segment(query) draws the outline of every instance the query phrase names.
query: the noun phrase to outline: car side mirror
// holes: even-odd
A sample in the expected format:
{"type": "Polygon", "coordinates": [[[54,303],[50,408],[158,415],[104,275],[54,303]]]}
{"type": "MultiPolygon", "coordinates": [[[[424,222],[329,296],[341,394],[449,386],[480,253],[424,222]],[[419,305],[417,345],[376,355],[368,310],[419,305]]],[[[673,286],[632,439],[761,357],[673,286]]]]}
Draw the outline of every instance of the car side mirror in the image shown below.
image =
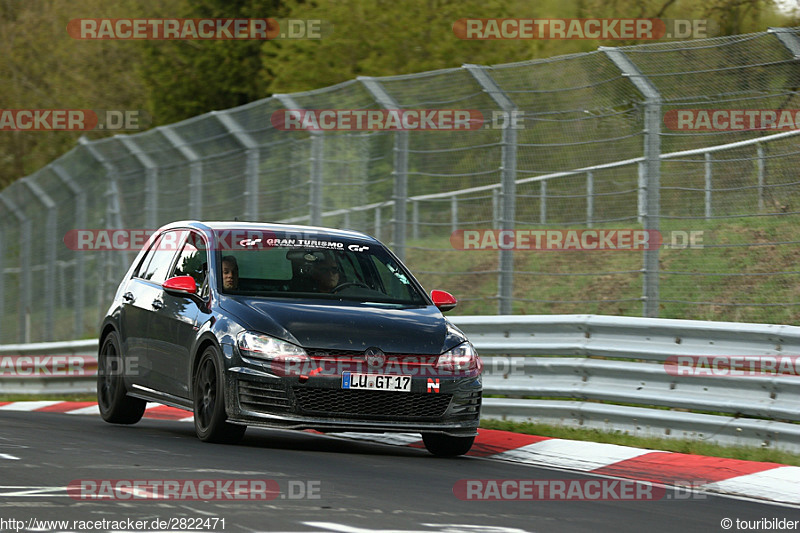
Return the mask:
{"type": "Polygon", "coordinates": [[[170,278],[163,282],[162,286],[164,290],[171,293],[183,295],[190,294],[188,295],[193,295],[197,293],[197,285],[195,279],[191,276],[186,275],[184,276],[177,276],[170,278]]]}
{"type": "Polygon", "coordinates": [[[431,298],[434,304],[440,311],[445,312],[451,310],[457,306],[457,299],[448,292],[440,290],[431,290],[431,298]]]}

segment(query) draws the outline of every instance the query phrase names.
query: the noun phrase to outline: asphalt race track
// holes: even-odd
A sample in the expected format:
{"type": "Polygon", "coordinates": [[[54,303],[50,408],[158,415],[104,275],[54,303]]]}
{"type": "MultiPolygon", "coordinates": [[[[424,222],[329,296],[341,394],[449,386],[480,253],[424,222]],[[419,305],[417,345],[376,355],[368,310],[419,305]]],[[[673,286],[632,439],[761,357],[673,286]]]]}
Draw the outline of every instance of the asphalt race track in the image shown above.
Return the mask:
{"type": "MultiPolygon", "coordinates": [[[[518,479],[559,480],[590,479],[588,475],[479,458],[438,459],[419,449],[353,441],[302,432],[249,429],[242,445],[208,445],[196,440],[192,423],[147,419],[131,427],[109,425],[96,416],[74,416],[56,413],[0,412],[0,531],[15,530],[13,520],[101,521],[191,519],[224,519],[224,531],[347,532],[397,531],[412,532],[530,532],[571,531],[658,532],[723,531],[719,524],[725,518],[753,521],[768,519],[800,520],[800,510],[792,507],[668,489],[658,501],[462,501],[454,495],[453,486],[463,479],[518,479]],[[274,479],[282,493],[269,501],[120,499],[80,500],[67,494],[69,482],[87,480],[221,480],[274,479]],[[313,491],[315,498],[308,498],[304,491],[313,491]]],[[[194,531],[223,531],[221,520],[214,527],[196,526],[194,531]]],[[[81,530],[62,526],[61,531],[81,530]]]]}

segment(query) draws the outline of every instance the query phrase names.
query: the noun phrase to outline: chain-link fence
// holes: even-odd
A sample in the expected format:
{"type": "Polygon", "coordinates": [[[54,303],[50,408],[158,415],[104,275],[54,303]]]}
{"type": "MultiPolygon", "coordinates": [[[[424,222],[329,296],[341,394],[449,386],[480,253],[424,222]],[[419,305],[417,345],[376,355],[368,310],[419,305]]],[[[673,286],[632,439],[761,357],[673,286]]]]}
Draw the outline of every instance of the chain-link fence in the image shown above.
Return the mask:
{"type": "Polygon", "coordinates": [[[747,131],[742,128],[675,128],[667,118],[683,110],[791,110],[800,108],[800,28],[738,36],[617,48],[556,58],[489,67],[473,65],[415,75],[358,79],[321,90],[278,96],[136,134],[87,141],[32,175],[19,180],[0,193],[0,343],[59,340],[92,336],[134,252],[75,250],[65,246],[64,237],[74,229],[151,229],[179,219],[229,219],[308,223],[362,230],[387,242],[428,287],[449,290],[461,299],[460,313],[592,313],[792,323],[799,317],[800,246],[792,231],[800,219],[799,152],[794,131],[747,131]],[[521,116],[519,127],[489,127],[466,131],[288,131],[273,126],[273,113],[289,109],[445,109],[478,110],[487,118],[521,116]],[[589,228],[658,230],[669,247],[650,247],[638,252],[604,251],[459,250],[449,240],[455,230],[563,230],[589,228]],[[685,245],[689,236],[701,235],[703,247],[685,245]]]}

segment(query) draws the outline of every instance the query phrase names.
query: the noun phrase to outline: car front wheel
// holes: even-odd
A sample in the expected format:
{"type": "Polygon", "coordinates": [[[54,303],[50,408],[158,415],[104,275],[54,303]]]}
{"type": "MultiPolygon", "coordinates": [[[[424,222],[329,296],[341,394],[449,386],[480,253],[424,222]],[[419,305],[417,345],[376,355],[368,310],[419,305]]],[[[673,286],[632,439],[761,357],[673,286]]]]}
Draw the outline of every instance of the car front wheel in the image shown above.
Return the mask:
{"type": "Polygon", "coordinates": [[[236,443],[242,439],[246,429],[245,425],[230,424],[227,420],[224,398],[224,383],[217,350],[213,347],[208,347],[203,353],[195,373],[193,389],[194,423],[197,436],[201,441],[219,443],[236,443]]]}
{"type": "Polygon", "coordinates": [[[443,457],[452,457],[466,454],[472,446],[474,441],[474,437],[456,437],[447,435],[431,433],[423,433],[422,436],[425,447],[431,453],[436,456],[443,457]]]}

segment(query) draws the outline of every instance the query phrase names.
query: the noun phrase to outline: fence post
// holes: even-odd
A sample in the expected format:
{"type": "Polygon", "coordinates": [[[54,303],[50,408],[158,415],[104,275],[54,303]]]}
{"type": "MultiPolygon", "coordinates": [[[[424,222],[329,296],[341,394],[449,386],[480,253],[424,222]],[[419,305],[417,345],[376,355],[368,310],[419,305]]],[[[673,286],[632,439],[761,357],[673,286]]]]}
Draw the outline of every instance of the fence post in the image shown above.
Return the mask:
{"type": "Polygon", "coordinates": [[[30,308],[31,303],[30,262],[30,248],[31,222],[29,218],[21,211],[17,205],[0,193],[0,200],[7,210],[13,214],[20,224],[20,264],[19,293],[21,308],[18,313],[19,343],[26,343],[30,342],[30,333],[28,329],[29,325],[27,318],[30,308]]]}
{"type": "Polygon", "coordinates": [[[145,204],[144,208],[145,214],[145,228],[154,232],[158,227],[158,165],[148,155],[143,152],[131,137],[122,135],[116,136],[123,145],[137,160],[145,169],[145,204]]]}
{"type": "Polygon", "coordinates": [[[764,200],[765,178],[765,157],[763,144],[759,143],[757,146],[757,154],[758,158],[757,163],[758,169],[757,173],[758,185],[758,205],[759,213],[764,212],[764,200]]]}
{"type": "Polygon", "coordinates": [[[194,149],[189,146],[171,126],[162,126],[155,129],[166,138],[173,148],[179,151],[184,158],[189,162],[190,168],[189,218],[196,219],[201,219],[202,207],[202,178],[203,170],[201,158],[194,149]]]}
{"type": "MultiPolygon", "coordinates": [[[[658,90],[650,81],[622,51],[607,47],[599,47],[600,51],[604,52],[607,56],[644,97],[645,112],[644,117],[644,186],[646,193],[643,218],[644,230],[660,232],[660,163],[662,114],[661,109],[662,99],[658,90]]],[[[644,277],[643,288],[643,317],[657,317],[659,310],[659,246],[644,251],[643,266],[644,277]]]]}
{"type": "Polygon", "coordinates": [[[458,211],[459,204],[458,203],[458,197],[454,195],[451,198],[450,204],[451,210],[450,208],[451,216],[451,234],[458,230],[458,222],[459,218],[458,211]]]}
{"type": "Polygon", "coordinates": [[[638,179],[638,192],[637,196],[638,200],[637,205],[637,221],[639,224],[643,224],[646,211],[646,205],[647,197],[646,193],[647,189],[646,172],[646,164],[642,162],[637,163],[638,179]]]}
{"type": "MultiPolygon", "coordinates": [[[[392,225],[393,229],[393,250],[401,260],[405,260],[408,189],[407,181],[408,165],[409,135],[408,131],[397,131],[394,133],[393,164],[394,188],[393,199],[394,205],[392,225]]],[[[400,107],[396,101],[375,78],[361,76],[357,78],[384,109],[397,111],[400,107]]]]}
{"type": "MultiPolygon", "coordinates": [[[[114,166],[100,153],[87,138],[82,136],[79,140],[80,145],[97,161],[103,166],[108,180],[107,198],[106,223],[114,229],[119,230],[123,229],[121,210],[122,201],[114,166]]],[[[103,303],[110,298],[106,293],[108,285],[115,287],[118,281],[116,277],[117,273],[126,271],[129,265],[128,250],[114,252],[108,251],[103,254],[104,260],[103,271],[98,284],[98,319],[102,318],[104,312],[103,303]],[[115,269],[114,264],[114,258],[119,258],[119,264],[115,269]],[[110,254],[113,259],[109,261],[110,254]]]]}
{"type": "Polygon", "coordinates": [[[374,220],[374,235],[376,239],[381,240],[381,228],[382,222],[381,207],[380,205],[375,207],[374,220]]]}
{"type": "MultiPolygon", "coordinates": [[[[500,229],[507,230],[515,230],[516,202],[517,135],[517,130],[512,127],[512,117],[517,111],[517,107],[514,103],[497,84],[487,71],[486,67],[468,64],[464,66],[480,86],[487,94],[507,115],[502,131],[501,178],[501,217],[499,221],[500,229]]],[[[509,249],[501,249],[499,253],[498,306],[498,314],[504,315],[512,313],[514,262],[514,251],[509,249]]]]}
{"type": "MultiPolygon", "coordinates": [[[[322,221],[323,201],[322,197],[323,179],[323,170],[322,166],[324,155],[324,134],[319,131],[309,129],[305,130],[310,134],[311,143],[310,156],[309,160],[310,164],[309,195],[309,225],[318,226],[322,225],[322,221]]],[[[300,110],[302,109],[290,95],[286,94],[275,94],[274,97],[288,110],[300,110]]]]}
{"type": "Polygon", "coordinates": [[[53,341],[54,322],[56,249],[58,241],[56,234],[57,213],[55,202],[30,178],[23,178],[19,180],[29,189],[31,193],[44,207],[46,211],[45,232],[44,240],[46,248],[46,267],[44,283],[44,301],[45,313],[43,341],[53,341]]]}
{"type": "Polygon", "coordinates": [[[711,153],[707,152],[704,155],[705,162],[704,167],[704,172],[705,180],[704,184],[705,190],[704,200],[705,206],[705,218],[708,222],[712,215],[712,189],[713,167],[712,169],[713,162],[711,153]]]}
{"type": "Polygon", "coordinates": [[[499,191],[495,187],[492,191],[492,213],[493,229],[497,230],[501,229],[498,222],[500,217],[499,208],[499,191]]]}
{"type": "MultiPolygon", "coordinates": [[[[6,323],[5,310],[5,257],[6,257],[4,253],[0,253],[0,343],[4,342],[3,334],[5,329],[4,324],[6,323]]],[[[5,241],[5,226],[0,223],[0,250],[6,250],[5,241]]]]}
{"type": "Polygon", "coordinates": [[[594,211],[594,183],[593,174],[590,170],[586,175],[587,203],[587,214],[586,212],[587,220],[587,227],[589,228],[593,227],[594,211]]]}
{"type": "Polygon", "coordinates": [[[547,180],[540,180],[540,224],[546,224],[547,218],[547,180]]]}
{"type": "MultiPolygon", "coordinates": [[[[86,280],[85,257],[85,253],[79,252],[76,256],[76,274],[74,282],[76,287],[75,308],[73,329],[74,327],[74,338],[79,339],[83,337],[84,318],[85,308],[85,286],[86,280]]],[[[86,210],[87,208],[85,191],[79,187],[73,178],[56,161],[49,166],[56,175],[68,188],[75,197],[75,217],[77,229],[86,229],[86,210]]]]}
{"type": "Polygon", "coordinates": [[[212,111],[211,115],[215,117],[235,140],[245,149],[246,161],[246,184],[244,193],[245,199],[245,205],[244,220],[251,221],[257,221],[259,216],[258,202],[259,192],[259,174],[260,158],[259,145],[250,135],[246,133],[238,122],[226,111],[212,111]]]}
{"type": "Polygon", "coordinates": [[[414,200],[416,201],[412,201],[412,235],[413,239],[417,240],[420,236],[419,225],[419,201],[414,200]]]}

